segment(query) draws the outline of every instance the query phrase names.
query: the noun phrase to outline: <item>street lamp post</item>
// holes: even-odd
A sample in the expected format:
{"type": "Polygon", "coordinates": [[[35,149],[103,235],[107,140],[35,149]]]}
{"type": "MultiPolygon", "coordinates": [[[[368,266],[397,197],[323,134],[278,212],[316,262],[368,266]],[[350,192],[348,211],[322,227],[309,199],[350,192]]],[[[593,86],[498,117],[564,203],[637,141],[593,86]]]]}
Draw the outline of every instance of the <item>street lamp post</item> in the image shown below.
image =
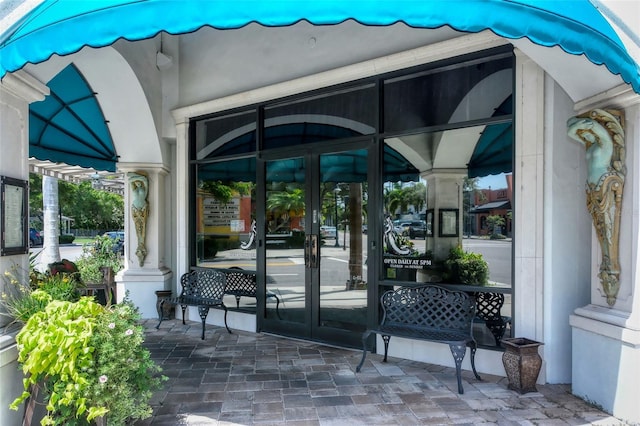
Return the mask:
{"type": "Polygon", "coordinates": [[[338,213],[337,196],[339,189],[336,184],[336,186],[334,189],[334,196],[335,216],[335,226],[336,230],[335,239],[335,243],[334,247],[338,248],[340,247],[339,243],[338,224],[338,213]]]}

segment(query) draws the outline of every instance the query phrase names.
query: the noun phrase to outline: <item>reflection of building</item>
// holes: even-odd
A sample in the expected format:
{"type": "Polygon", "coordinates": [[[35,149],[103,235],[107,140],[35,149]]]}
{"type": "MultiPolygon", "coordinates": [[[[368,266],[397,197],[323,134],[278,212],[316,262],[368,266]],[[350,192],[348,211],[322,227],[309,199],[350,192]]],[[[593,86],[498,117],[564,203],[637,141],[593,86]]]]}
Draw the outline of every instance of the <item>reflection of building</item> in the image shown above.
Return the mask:
{"type": "Polygon", "coordinates": [[[471,224],[469,232],[474,235],[486,235],[490,233],[490,228],[487,223],[487,216],[499,216],[504,219],[504,226],[500,229],[494,230],[493,234],[499,234],[511,236],[512,230],[512,199],[513,195],[512,182],[513,182],[512,175],[506,175],[507,188],[493,189],[481,189],[476,192],[474,196],[474,206],[469,210],[471,224]]]}

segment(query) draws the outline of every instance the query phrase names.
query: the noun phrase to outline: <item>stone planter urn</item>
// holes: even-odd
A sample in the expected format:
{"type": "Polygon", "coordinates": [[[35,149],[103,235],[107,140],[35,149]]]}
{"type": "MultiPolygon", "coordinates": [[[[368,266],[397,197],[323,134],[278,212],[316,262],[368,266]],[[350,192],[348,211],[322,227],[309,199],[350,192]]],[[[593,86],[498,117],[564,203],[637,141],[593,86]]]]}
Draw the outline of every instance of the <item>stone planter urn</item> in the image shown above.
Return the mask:
{"type": "Polygon", "coordinates": [[[523,394],[530,392],[537,392],[536,383],[542,364],[542,359],[538,353],[538,349],[543,343],[525,338],[509,338],[501,340],[505,347],[505,351],[502,358],[503,363],[509,383],[508,388],[523,394]]]}

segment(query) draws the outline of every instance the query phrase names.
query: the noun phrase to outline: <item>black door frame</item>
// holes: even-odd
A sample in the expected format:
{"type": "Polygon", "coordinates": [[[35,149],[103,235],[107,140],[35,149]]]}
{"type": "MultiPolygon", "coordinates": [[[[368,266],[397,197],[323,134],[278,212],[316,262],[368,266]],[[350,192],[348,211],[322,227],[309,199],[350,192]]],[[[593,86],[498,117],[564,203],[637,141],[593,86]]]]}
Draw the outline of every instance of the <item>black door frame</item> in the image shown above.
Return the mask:
{"type": "MultiPolygon", "coordinates": [[[[258,285],[257,330],[266,332],[344,346],[361,347],[361,333],[329,327],[324,327],[319,324],[320,310],[320,268],[305,268],[305,323],[290,322],[266,317],[266,259],[265,212],[263,207],[257,210],[258,227],[257,274],[258,285]]],[[[320,192],[320,178],[319,161],[321,155],[363,149],[368,150],[368,165],[367,169],[369,190],[369,208],[373,207],[370,202],[376,202],[377,197],[371,198],[372,189],[375,188],[379,156],[375,137],[368,136],[353,139],[310,145],[306,145],[301,149],[274,150],[269,152],[264,151],[258,157],[258,189],[256,197],[258,206],[266,206],[266,162],[291,158],[305,158],[305,224],[312,234],[319,235],[320,221],[313,222],[313,210],[319,211],[321,207],[320,192]]],[[[367,247],[368,258],[366,279],[368,283],[377,283],[377,263],[373,258],[372,254],[377,242],[368,238],[367,247]]],[[[367,285],[367,306],[374,306],[371,302],[377,300],[377,285],[367,285]]],[[[378,317],[372,315],[372,309],[367,309],[367,326],[378,317]]],[[[378,227],[374,225],[373,230],[378,227]]],[[[379,210],[376,206],[375,211],[379,210]]]]}

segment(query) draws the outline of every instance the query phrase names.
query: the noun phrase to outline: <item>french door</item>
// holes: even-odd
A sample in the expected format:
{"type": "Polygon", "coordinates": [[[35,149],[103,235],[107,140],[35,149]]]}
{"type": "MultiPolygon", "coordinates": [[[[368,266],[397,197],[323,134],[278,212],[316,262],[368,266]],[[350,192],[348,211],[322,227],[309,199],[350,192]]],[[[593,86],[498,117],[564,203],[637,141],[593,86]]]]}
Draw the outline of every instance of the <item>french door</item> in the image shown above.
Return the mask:
{"type": "Polygon", "coordinates": [[[369,149],[365,148],[339,152],[308,152],[297,157],[270,159],[265,162],[264,246],[266,304],[262,327],[264,331],[358,348],[367,322],[367,236],[363,231],[363,219],[366,214],[368,182],[369,149]]]}

